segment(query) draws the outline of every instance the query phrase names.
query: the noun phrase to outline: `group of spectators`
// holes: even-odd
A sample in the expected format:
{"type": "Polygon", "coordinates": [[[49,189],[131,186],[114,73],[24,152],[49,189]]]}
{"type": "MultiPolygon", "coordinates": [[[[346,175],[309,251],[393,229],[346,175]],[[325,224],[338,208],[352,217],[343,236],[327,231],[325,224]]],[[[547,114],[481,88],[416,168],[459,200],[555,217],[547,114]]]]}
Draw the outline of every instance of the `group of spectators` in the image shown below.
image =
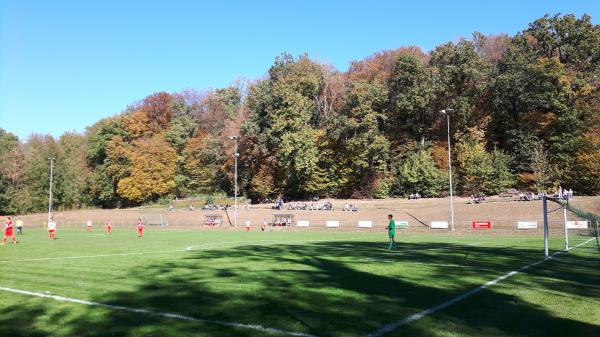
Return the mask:
{"type": "Polygon", "coordinates": [[[323,210],[328,211],[333,210],[333,206],[331,202],[327,202],[321,203],[313,202],[309,205],[305,202],[303,203],[297,202],[295,203],[290,203],[288,207],[288,210],[323,210]]]}
{"type": "MultiPolygon", "coordinates": [[[[228,205],[210,204],[208,204],[204,206],[203,205],[202,210],[208,210],[212,211],[219,210],[227,210],[231,208],[231,205],[227,204],[228,205]]],[[[193,207],[192,209],[189,210],[193,210],[193,207]]],[[[190,207],[192,207],[191,205],[190,207]]]]}
{"type": "MultiPolygon", "coordinates": [[[[537,194],[530,191],[526,193],[520,192],[519,195],[519,201],[526,201],[541,200],[544,196],[548,196],[546,192],[541,192],[537,194]]],[[[573,198],[573,189],[563,189],[560,185],[552,196],[553,198],[560,199],[568,200],[573,198]]]]}
{"type": "Polygon", "coordinates": [[[543,195],[542,193],[538,194],[537,195],[530,191],[530,192],[525,193],[521,192],[519,194],[519,200],[522,201],[527,201],[540,200],[543,195]]]}
{"type": "MultiPolygon", "coordinates": [[[[228,210],[234,207],[228,204],[224,205],[209,203],[200,208],[200,210],[207,210],[211,211],[222,210],[228,210]]],[[[194,211],[197,209],[192,205],[190,205],[186,208],[190,211],[194,211]]],[[[167,211],[173,211],[176,209],[171,204],[167,209],[167,211]]],[[[252,208],[251,207],[249,203],[243,207],[247,208],[248,210],[252,208]]]]}
{"type": "Polygon", "coordinates": [[[358,209],[357,205],[353,204],[345,204],[343,210],[343,211],[348,212],[357,212],[358,210],[358,209]]]}
{"type": "Polygon", "coordinates": [[[423,197],[419,194],[421,193],[416,192],[418,193],[413,193],[409,194],[408,199],[411,200],[421,199],[423,197]]]}
{"type": "Polygon", "coordinates": [[[469,203],[472,204],[478,204],[483,202],[487,199],[486,198],[485,194],[472,194],[470,197],[469,203]]]}
{"type": "Polygon", "coordinates": [[[301,203],[298,202],[294,203],[290,203],[288,206],[288,210],[306,210],[308,206],[306,203],[301,203]]]}
{"type": "Polygon", "coordinates": [[[565,188],[564,189],[559,185],[557,190],[556,191],[553,196],[556,198],[558,198],[566,200],[573,198],[573,191],[570,187],[568,190],[565,188]]]}
{"type": "Polygon", "coordinates": [[[277,199],[279,200],[276,200],[272,207],[272,209],[282,210],[283,208],[284,203],[282,199],[277,199]]]}
{"type": "Polygon", "coordinates": [[[309,210],[322,210],[329,211],[333,210],[333,206],[331,202],[327,201],[329,202],[319,203],[314,202],[310,204],[309,210]]]}

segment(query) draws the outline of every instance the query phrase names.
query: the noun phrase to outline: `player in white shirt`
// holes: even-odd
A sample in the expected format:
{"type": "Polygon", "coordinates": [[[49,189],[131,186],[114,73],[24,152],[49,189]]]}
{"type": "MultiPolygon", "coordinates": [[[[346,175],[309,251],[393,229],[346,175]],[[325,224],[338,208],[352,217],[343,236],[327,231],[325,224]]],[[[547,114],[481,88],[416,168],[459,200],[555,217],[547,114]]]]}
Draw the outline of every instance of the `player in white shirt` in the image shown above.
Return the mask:
{"type": "Polygon", "coordinates": [[[55,240],[56,226],[56,224],[53,219],[50,219],[47,225],[48,227],[49,236],[51,240],[55,240]]]}

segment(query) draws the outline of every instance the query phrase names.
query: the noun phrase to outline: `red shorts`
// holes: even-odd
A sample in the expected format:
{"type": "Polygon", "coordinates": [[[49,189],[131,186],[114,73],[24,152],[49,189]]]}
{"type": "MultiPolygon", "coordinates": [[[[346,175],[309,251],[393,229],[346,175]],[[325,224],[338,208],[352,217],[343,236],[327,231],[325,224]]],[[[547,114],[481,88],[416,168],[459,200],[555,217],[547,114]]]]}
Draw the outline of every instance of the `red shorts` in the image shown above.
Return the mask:
{"type": "Polygon", "coordinates": [[[5,229],[4,237],[5,236],[13,236],[13,230],[12,228],[9,228],[5,229]]]}
{"type": "Polygon", "coordinates": [[[110,232],[111,231],[111,227],[109,227],[111,226],[107,227],[107,231],[110,232]]]}
{"type": "Polygon", "coordinates": [[[56,230],[55,229],[51,229],[47,231],[50,233],[55,233],[56,230]]]}

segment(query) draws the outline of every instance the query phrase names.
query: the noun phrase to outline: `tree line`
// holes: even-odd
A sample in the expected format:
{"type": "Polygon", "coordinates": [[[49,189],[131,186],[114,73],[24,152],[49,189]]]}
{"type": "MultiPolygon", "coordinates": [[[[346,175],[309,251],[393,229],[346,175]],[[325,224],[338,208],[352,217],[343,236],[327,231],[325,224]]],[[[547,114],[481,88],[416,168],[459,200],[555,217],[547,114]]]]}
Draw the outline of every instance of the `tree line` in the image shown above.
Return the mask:
{"type": "Polygon", "coordinates": [[[450,119],[453,173],[457,191],[463,194],[494,194],[512,188],[543,192],[562,184],[573,188],[579,194],[600,195],[600,28],[586,15],[545,15],[514,36],[473,34],[471,38],[443,44],[428,52],[412,46],[378,52],[362,60],[354,61],[345,72],[302,55],[295,57],[286,53],[277,57],[264,78],[250,82],[239,81],[232,86],[214,90],[153,93],[117,115],[100,120],[82,133],[65,133],[57,139],[47,135],[33,134],[24,141],[0,128],[0,213],[24,213],[46,209],[49,180],[49,157],[55,157],[54,193],[56,207],[65,209],[98,206],[107,208],[131,206],[173,198],[218,193],[233,194],[233,143],[228,136],[239,135],[239,192],[255,201],[275,197],[304,198],[314,196],[380,198],[418,193],[425,196],[444,196],[448,190],[447,118],[439,110],[453,109],[450,119]]]}

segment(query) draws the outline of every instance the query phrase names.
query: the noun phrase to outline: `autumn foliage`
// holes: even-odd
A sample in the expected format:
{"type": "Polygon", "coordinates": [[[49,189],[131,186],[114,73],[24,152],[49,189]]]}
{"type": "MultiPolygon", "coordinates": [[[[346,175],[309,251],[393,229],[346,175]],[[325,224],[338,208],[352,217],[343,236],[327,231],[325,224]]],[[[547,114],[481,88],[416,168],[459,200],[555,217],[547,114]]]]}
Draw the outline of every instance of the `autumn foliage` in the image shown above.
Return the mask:
{"type": "Polygon", "coordinates": [[[559,184],[567,185],[580,194],[600,194],[600,27],[592,23],[590,16],[548,15],[532,22],[527,28],[513,36],[473,34],[472,38],[442,44],[427,52],[412,46],[379,52],[352,63],[346,72],[303,55],[296,57],[286,53],[279,55],[264,77],[255,81],[239,81],[229,87],[206,91],[186,90],[178,93],[156,92],[126,108],[121,114],[98,121],[83,134],[67,133],[58,138],[35,134],[23,141],[0,128],[0,213],[39,211],[47,207],[48,157],[55,157],[55,207],[68,209],[89,206],[114,207],[137,205],[164,199],[216,193],[233,194],[234,143],[228,136],[239,135],[239,192],[256,201],[274,197],[306,198],[314,196],[383,198],[418,193],[425,196],[441,196],[447,192],[447,117],[438,113],[443,109],[453,109],[450,119],[453,173],[458,193],[498,193],[510,187],[534,191],[552,190],[559,184]]]}

